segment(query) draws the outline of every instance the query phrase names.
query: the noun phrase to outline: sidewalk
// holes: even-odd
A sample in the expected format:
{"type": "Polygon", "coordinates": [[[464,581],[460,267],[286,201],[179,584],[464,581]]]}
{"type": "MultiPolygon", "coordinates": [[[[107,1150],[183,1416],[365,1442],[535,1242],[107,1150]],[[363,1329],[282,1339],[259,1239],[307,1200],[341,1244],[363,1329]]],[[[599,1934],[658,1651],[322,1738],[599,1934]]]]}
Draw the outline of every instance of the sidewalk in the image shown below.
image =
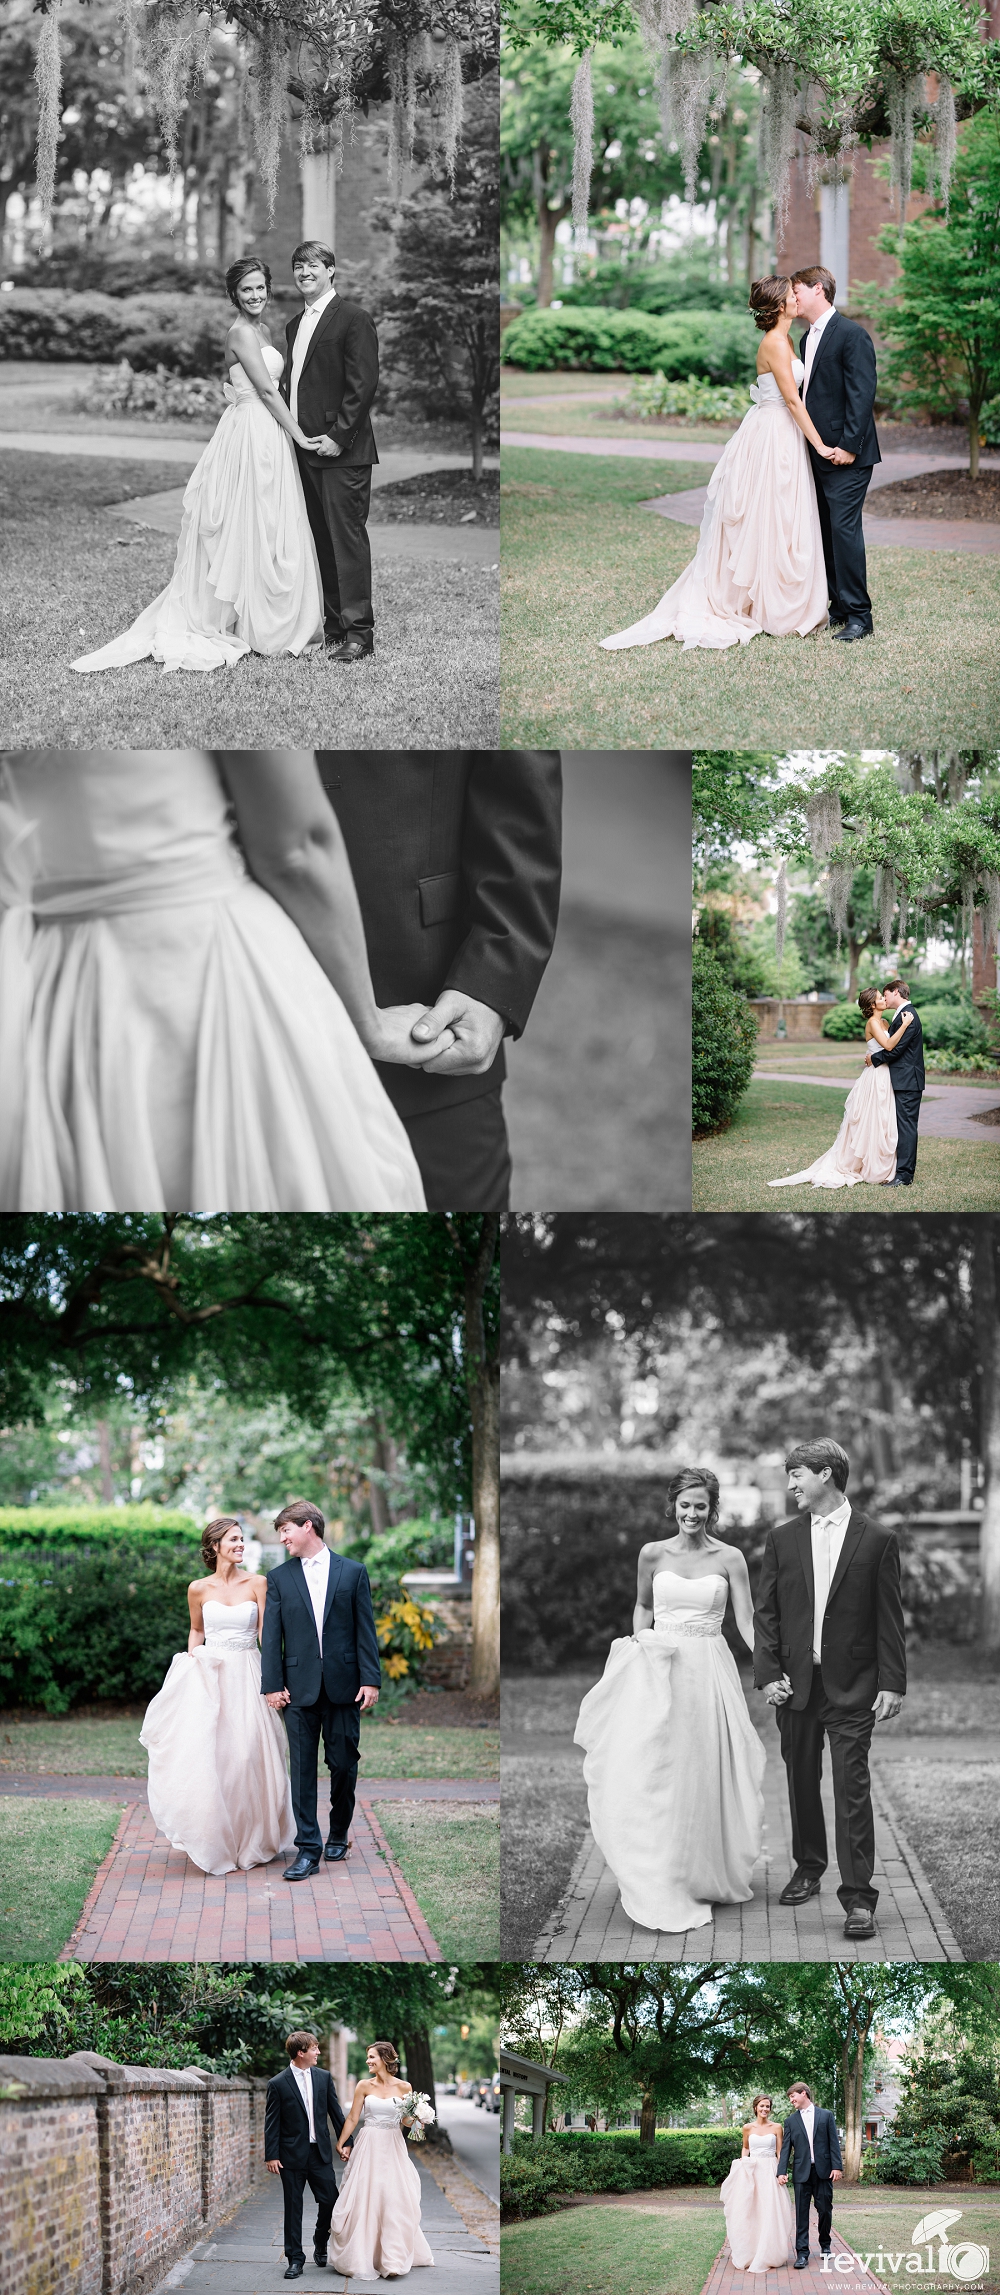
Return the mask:
{"type": "MultiPolygon", "coordinates": [[[[282,2193],[280,2179],[264,2174],[264,2180],[227,2226],[211,2239],[199,2243],[158,2284],[154,2295],[165,2295],[166,2290],[183,2289],[186,2295],[274,2295],[283,2287],[285,2260],[282,2245],[282,2193]]],[[[419,2290],[419,2295],[493,2295],[499,2287],[499,2258],[474,2231],[469,2229],[414,2146],[410,2152],[421,2175],[421,2222],[435,2259],[432,2267],[424,2267],[401,2283],[419,2290]]],[[[307,2191],[302,2221],[307,2260],[300,2284],[303,2289],[329,2290],[331,2295],[383,2289],[382,2280],[347,2280],[330,2268],[320,2269],[312,2263],[312,2234],[316,2207],[307,2191]]]]}
{"type": "Polygon", "coordinates": [[[884,2284],[862,2266],[855,2252],[838,2234],[835,2221],[831,2236],[831,2261],[826,2272],[820,2268],[817,2220],[814,2209],[811,2214],[810,2261],[804,2272],[794,2272],[792,2266],[752,2274],[733,2265],[727,2242],[716,2261],[701,2295],[831,2295],[834,2289],[849,2291],[847,2295],[862,2295],[862,2291],[869,2291],[869,2295],[889,2295],[884,2284]],[[854,2269],[838,2267],[837,2256],[850,2259],[854,2269]]]}
{"type": "MultiPolygon", "coordinates": [[[[920,1112],[921,1137],[968,1141],[979,1145],[990,1144],[990,1128],[981,1121],[985,1111],[1000,1104],[1000,1084],[955,1085],[939,1083],[933,1079],[926,1084],[920,1112]]],[[[777,1080],[837,1089],[847,1095],[853,1079],[770,1067],[753,1071],[754,1080],[766,1081],[777,1080]]]]}

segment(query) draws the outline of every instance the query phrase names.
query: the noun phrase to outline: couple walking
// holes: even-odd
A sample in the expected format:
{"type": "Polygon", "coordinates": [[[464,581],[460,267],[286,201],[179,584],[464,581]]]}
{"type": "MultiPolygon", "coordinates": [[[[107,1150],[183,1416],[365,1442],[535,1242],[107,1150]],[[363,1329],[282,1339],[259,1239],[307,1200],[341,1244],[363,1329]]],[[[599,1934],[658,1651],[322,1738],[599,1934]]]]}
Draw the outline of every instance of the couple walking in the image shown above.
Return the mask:
{"type": "Polygon", "coordinates": [[[836,280],[825,265],[754,281],[748,304],[761,335],[750,408],[712,473],[695,557],[649,615],[621,633],[600,641],[606,650],[625,649],[673,636],[688,648],[723,649],[760,634],[804,636],[830,623],[837,642],[853,643],[873,633],[862,519],[873,468],[881,459],[874,419],[876,368],[874,347],[866,332],[835,309],[836,280]],[[796,320],[807,322],[797,359],[792,353],[791,332],[796,320]]]}
{"type": "Polygon", "coordinates": [[[613,1641],[603,1677],[582,1701],[574,1738],[583,1747],[592,1832],[618,1882],[624,1912],[646,1929],[675,1934],[709,1923],[715,1904],[749,1902],[753,1869],[762,1847],[765,1751],[750,1718],[737,1667],[721,1630],[730,1599],[738,1631],[754,1655],[754,1679],[776,1714],[788,1786],[794,1867],[779,1902],[799,1906],[818,1893],[829,1858],[820,1789],[824,1738],[830,1748],[844,1937],[859,1941],[875,1937],[874,1830],[868,1759],[874,1723],[897,1715],[905,1692],[905,1636],[897,1536],[871,1523],[845,1496],[851,1463],[840,1445],[826,1438],[792,1448],[784,1463],[798,1515],[768,1532],[754,1606],[744,1555],[714,1535],[719,1517],[719,1483],[709,1470],[683,1469],[667,1485],[667,1511],[677,1534],[641,1548],[632,1636],[613,1641]]]}
{"type": "Polygon", "coordinates": [[[810,2207],[816,2204],[820,2255],[831,2253],[833,2184],[842,2177],[842,2158],[834,2114],[814,2104],[808,2084],[796,2079],[787,2090],[791,2111],[781,2131],[771,2122],[772,2097],[760,2093],[752,2099],[753,2120],[743,2127],[743,2147],[721,2188],[731,2260],[735,2268],[757,2273],[789,2263],[794,2242],[795,2270],[805,2269],[809,2259],[810,2207]],[[791,2169],[795,2212],[786,2189],[791,2169]]]}
{"type": "Polygon", "coordinates": [[[856,999],[865,1019],[866,1063],[847,1097],[842,1123],[834,1144],[806,1170],[768,1182],[773,1187],[810,1183],[815,1187],[834,1189],[864,1183],[910,1187],[915,1177],[920,1109],[925,1083],[921,1022],[911,1003],[909,986],[896,976],[879,989],[865,988],[856,999]]]}
{"type": "Polygon", "coordinates": [[[337,663],[350,664],[373,655],[374,639],[370,548],[367,532],[372,466],[379,462],[370,417],[379,377],[377,333],[364,309],[336,292],[334,251],[312,239],[294,249],[291,272],[304,307],[287,325],[285,351],[274,345],[264,317],[272,288],[268,265],[252,255],[237,260],[226,273],[226,293],[237,314],[225,340],[226,408],[185,489],[181,530],[172,579],[123,635],[71,664],[85,674],[115,668],[152,656],[166,670],[209,671],[234,664],[248,653],[297,655],[323,644],[337,663]]]}
{"type": "Polygon", "coordinates": [[[238,1521],[223,1518],[207,1525],[201,1542],[207,1574],[187,1589],[191,1624],[186,1652],[174,1656],[162,1688],[148,1707],[139,1736],[149,1759],[148,1802],[156,1827],[203,1872],[217,1875],[265,1864],[297,1848],[283,1878],[294,1883],[313,1877],[324,1857],[332,1865],[347,1859],[359,1760],[361,1714],[377,1705],[382,1675],[367,1571],[326,1546],[324,1515],[309,1501],[286,1506],[274,1525],[288,1559],[265,1576],[243,1568],[244,1538],[238,1521]],[[321,1736],[330,1774],[330,1819],[325,1845],[317,1814],[317,1769],[321,1736]]]}
{"type": "Polygon", "coordinates": [[[436,2117],[428,2099],[414,2097],[409,2083],[398,2077],[399,2059],[392,2042],[375,2040],[366,2051],[367,2076],[358,2083],[346,2118],[331,2073],[319,2068],[319,2044],[313,2034],[296,2030],[287,2039],[288,2068],[268,2082],[265,2109],[265,2159],[268,2172],[281,2177],[284,2205],[285,2280],[302,2277],[305,2263],[301,2224],[306,2185],[318,2205],[312,2256],[316,2266],[362,2280],[402,2278],[414,2267],[433,2265],[434,2258],[421,2229],[420,2177],[406,2149],[406,2133],[417,2119],[426,2125],[436,2117]],[[338,2190],[333,2168],[330,2122],[333,2126],[338,2158],[346,2164],[338,2190]]]}

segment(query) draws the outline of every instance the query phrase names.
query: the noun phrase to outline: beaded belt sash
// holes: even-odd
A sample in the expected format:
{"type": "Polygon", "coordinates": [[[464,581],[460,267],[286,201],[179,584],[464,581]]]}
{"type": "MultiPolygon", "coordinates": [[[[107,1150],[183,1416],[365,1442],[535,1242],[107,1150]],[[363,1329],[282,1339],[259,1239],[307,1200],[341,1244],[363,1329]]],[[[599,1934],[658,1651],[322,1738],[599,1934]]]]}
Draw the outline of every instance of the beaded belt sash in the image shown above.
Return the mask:
{"type": "Polygon", "coordinates": [[[721,1638],[721,1621],[705,1619],[682,1621],[675,1618],[668,1621],[655,1621],[654,1630],[657,1636],[665,1638],[721,1638]]]}

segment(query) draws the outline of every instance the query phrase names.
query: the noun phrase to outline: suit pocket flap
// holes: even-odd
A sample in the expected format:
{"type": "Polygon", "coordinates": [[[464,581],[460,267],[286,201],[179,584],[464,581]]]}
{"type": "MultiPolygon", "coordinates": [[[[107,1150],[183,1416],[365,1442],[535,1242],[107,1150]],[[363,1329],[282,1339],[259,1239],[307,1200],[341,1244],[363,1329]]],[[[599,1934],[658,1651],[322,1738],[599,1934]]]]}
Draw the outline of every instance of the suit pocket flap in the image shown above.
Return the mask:
{"type": "Polygon", "coordinates": [[[851,1646],[851,1654],[853,1658],[875,1660],[876,1654],[874,1646],[870,1643],[851,1646]]]}
{"type": "Polygon", "coordinates": [[[461,903],[461,873],[454,871],[419,879],[421,922],[425,928],[439,925],[452,919],[459,914],[461,903]]]}

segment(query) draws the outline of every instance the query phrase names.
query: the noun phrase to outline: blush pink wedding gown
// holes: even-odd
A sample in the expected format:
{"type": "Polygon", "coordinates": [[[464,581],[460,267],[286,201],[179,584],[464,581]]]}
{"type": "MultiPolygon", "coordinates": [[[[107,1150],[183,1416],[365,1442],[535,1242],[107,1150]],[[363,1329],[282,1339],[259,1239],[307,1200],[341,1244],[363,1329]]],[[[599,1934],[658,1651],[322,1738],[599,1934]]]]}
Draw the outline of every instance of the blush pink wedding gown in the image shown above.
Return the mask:
{"type": "Polygon", "coordinates": [[[162,1687],[147,1708],[139,1738],[149,1754],[148,1801],[158,1831],[205,1873],[216,1875],[269,1862],[294,1847],[295,1825],[287,1767],[284,1723],[262,1698],[257,1601],[229,1605],[209,1599],[203,1603],[204,1645],[174,1656],[162,1687]]]}
{"type": "Polygon", "coordinates": [[[806,1170],[768,1182],[771,1187],[808,1183],[817,1188],[838,1189],[865,1182],[881,1185],[895,1176],[897,1145],[897,1125],[895,1103],[888,1067],[865,1066],[847,1096],[842,1124],[833,1145],[806,1170]]]}
{"type": "MultiPolygon", "coordinates": [[[[600,641],[604,650],[621,650],[672,637],[690,648],[719,649],[750,642],[758,634],[805,636],[828,621],[828,588],[815,486],[805,437],[785,404],[774,377],[766,372],[751,389],[752,406],[723,452],[712,474],[695,557],[649,615],[619,634],[600,641]]],[[[792,361],[796,382],[805,374],[801,360],[792,361]]]]}
{"type": "Polygon", "coordinates": [[[434,2258],[421,2228],[420,2177],[400,2125],[401,2101],[397,2098],[367,2097],[341,2183],[339,2197],[334,2210],[329,2245],[330,2271],[368,2281],[376,2277],[403,2276],[413,2268],[433,2265],[434,2258]]]}
{"type": "Polygon", "coordinates": [[[736,2268],[759,2274],[790,2263],[794,2254],[794,2208],[786,2188],[777,2183],[777,2157],[774,2132],[751,2129],[748,2139],[749,2153],[736,2159],[722,2185],[720,2195],[723,2205],[732,2262],[736,2268]]]}

